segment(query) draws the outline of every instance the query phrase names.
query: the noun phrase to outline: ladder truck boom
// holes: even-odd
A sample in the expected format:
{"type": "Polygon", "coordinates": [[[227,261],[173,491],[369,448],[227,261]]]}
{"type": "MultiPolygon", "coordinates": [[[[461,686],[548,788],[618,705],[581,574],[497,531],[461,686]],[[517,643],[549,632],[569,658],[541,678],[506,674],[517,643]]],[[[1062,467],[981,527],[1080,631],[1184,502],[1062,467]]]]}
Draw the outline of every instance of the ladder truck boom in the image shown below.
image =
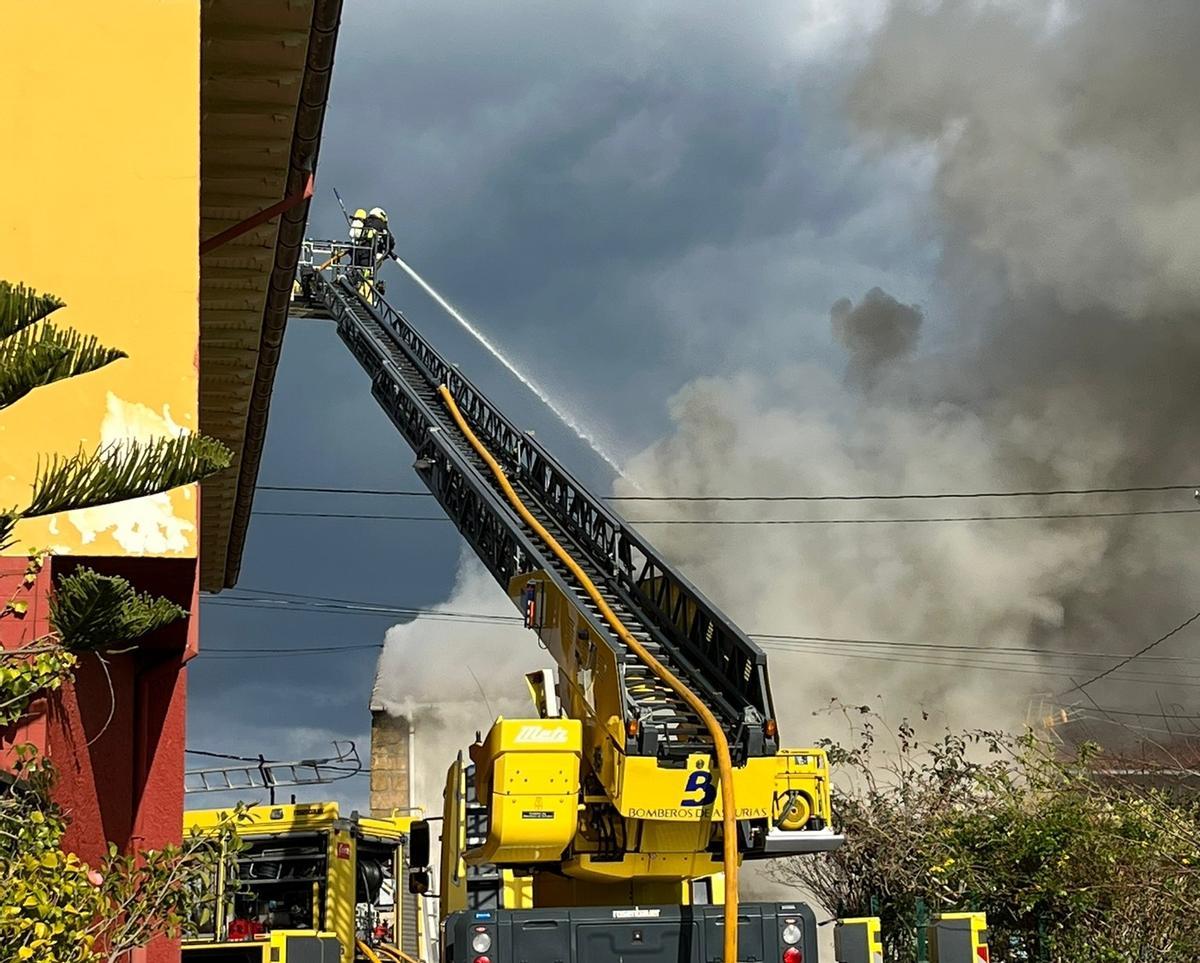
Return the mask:
{"type": "Polygon", "coordinates": [[[343,242],[307,242],[292,312],[327,316],[371,380],[372,394],[416,454],[415,469],[461,533],[537,634],[558,667],[557,700],[539,699],[539,718],[499,721],[451,768],[447,784],[441,896],[448,940],[456,930],[448,916],[471,906],[470,878],[496,868],[524,907],[611,907],[688,902],[688,882],[727,874],[731,885],[724,917],[724,959],[733,963],[737,937],[736,868],[741,859],[826,851],[842,842],[830,827],[828,770],[823,751],[780,747],[764,653],[627,523],[560,465],[530,433],[521,431],[391,305],[343,242]]]}
{"type": "MultiPolygon", "coordinates": [[[[773,754],[776,749],[765,654],[647,544],[624,520],[590,493],[529,434],[518,429],[457,368],[450,364],[381,296],[368,304],[344,273],[334,281],[315,274],[314,288],[338,326],[338,333],[372,379],[372,394],[415,451],[418,474],[506,592],[515,577],[544,570],[564,595],[574,594],[564,567],[551,562],[546,551],[497,492],[487,469],[439,402],[436,389],[445,383],[473,430],[509,471],[509,478],[542,523],[566,545],[628,624],[636,625],[651,649],[683,673],[722,719],[736,759],[773,754]]],[[[690,749],[710,746],[695,718],[677,698],[629,684],[625,719],[641,722],[633,753],[684,758],[690,749]]],[[[586,601],[579,601],[580,614],[609,649],[619,653],[622,647],[586,601]]],[[[630,660],[629,683],[646,678],[630,660]]]]}

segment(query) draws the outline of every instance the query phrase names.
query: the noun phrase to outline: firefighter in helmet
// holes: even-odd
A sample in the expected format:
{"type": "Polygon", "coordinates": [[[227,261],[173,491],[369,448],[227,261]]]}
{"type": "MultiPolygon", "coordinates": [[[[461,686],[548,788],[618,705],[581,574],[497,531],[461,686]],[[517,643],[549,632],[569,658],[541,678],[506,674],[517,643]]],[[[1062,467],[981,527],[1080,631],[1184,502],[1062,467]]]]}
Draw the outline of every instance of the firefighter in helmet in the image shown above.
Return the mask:
{"type": "Polygon", "coordinates": [[[393,256],[395,247],[395,240],[388,227],[388,216],[385,210],[380,207],[373,207],[364,221],[364,234],[366,242],[371,246],[375,265],[393,256]]]}
{"type": "Polygon", "coordinates": [[[366,241],[366,222],[368,215],[366,209],[358,208],[349,222],[349,238],[353,247],[353,264],[357,267],[370,267],[372,263],[371,253],[366,241]]]}

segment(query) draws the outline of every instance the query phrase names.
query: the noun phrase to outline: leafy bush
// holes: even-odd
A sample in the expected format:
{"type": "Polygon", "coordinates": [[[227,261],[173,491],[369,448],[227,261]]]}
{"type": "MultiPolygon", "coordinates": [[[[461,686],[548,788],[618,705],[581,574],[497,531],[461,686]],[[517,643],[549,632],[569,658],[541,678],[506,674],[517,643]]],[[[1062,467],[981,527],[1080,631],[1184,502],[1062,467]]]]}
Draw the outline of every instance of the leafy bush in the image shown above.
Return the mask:
{"type": "MultiPolygon", "coordinates": [[[[0,775],[0,962],[35,960],[39,963],[110,963],[161,934],[178,935],[189,926],[193,909],[202,903],[219,864],[235,846],[234,812],[214,837],[191,837],[180,845],[123,854],[112,844],[100,865],[92,868],[61,848],[68,821],[52,800],[54,769],[29,746],[19,746],[15,768],[0,775]]],[[[71,680],[81,652],[100,660],[188,613],[171,601],[138,592],[127,580],[80,568],[56,581],[49,600],[52,632],[12,651],[0,649],[0,728],[19,722],[36,698],[54,694],[71,680]]],[[[204,478],[229,466],[232,454],[215,439],[187,434],[142,442],[130,440],[66,456],[51,455],[38,464],[28,505],[0,510],[0,550],[10,546],[19,520],[155,494],[204,478]]],[[[0,410],[22,401],[30,392],[124,359],[126,353],[52,324],[48,318],[65,305],[59,298],[0,280],[0,410]]],[[[35,585],[44,564],[42,552],[30,554],[20,589],[0,607],[0,618],[23,619],[29,606],[21,594],[35,585]]]]}
{"type": "Polygon", "coordinates": [[[1002,961],[1045,960],[1066,963],[1113,963],[1132,960],[1192,961],[1200,952],[1200,808],[1195,798],[1180,798],[1164,789],[1097,779],[1092,746],[1070,759],[1029,733],[1019,736],[987,731],[946,732],[926,744],[906,722],[895,729],[894,748],[884,750],[876,743],[881,721],[864,706],[849,713],[853,736],[849,745],[827,744],[832,766],[839,773],[833,809],[847,845],[831,854],[773,864],[774,876],[807,889],[833,916],[867,915],[876,907],[883,921],[888,960],[898,962],[915,960],[914,923],[920,901],[932,911],[984,910],[988,916],[992,959],[1002,961]]]}
{"type": "Polygon", "coordinates": [[[189,931],[193,909],[211,890],[220,862],[229,860],[238,847],[235,826],[244,811],[235,808],[212,836],[191,835],[181,845],[123,855],[111,844],[104,860],[95,869],[60,847],[68,823],[59,807],[48,801],[55,777],[53,767],[26,746],[20,749],[17,770],[0,791],[0,962],[35,960],[39,963],[109,963],[160,934],[177,936],[189,931]]]}

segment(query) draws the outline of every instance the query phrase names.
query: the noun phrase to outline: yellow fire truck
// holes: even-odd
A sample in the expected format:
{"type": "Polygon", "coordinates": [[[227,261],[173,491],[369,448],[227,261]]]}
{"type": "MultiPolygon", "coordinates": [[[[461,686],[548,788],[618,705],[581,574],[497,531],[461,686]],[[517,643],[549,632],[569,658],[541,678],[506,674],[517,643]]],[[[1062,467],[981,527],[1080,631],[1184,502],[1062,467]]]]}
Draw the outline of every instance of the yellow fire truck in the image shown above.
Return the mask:
{"type": "MultiPolygon", "coordinates": [[[[411,896],[404,882],[410,857],[427,862],[428,835],[412,831],[413,816],[406,814],[382,818],[340,814],[337,802],[253,806],[235,826],[242,847],[230,864],[220,868],[210,895],[193,921],[197,933],[183,942],[183,963],[425,963],[423,921],[419,897],[411,896]]],[[[226,813],[217,809],[186,812],[184,832],[213,833],[226,813]]]]}
{"type": "Polygon", "coordinates": [[[372,380],[372,394],[416,454],[416,472],[535,633],[558,672],[530,679],[536,713],[527,719],[500,719],[451,769],[445,796],[440,946],[445,963],[625,963],[635,955],[649,963],[724,959],[816,963],[816,924],[812,909],[797,903],[738,905],[737,875],[741,861],[827,851],[843,842],[831,826],[828,760],[819,748],[790,748],[778,732],[764,653],[605,502],[582,486],[533,436],[515,425],[392,306],[357,267],[325,256],[335,242],[306,242],[292,313],[327,318],[372,380]],[[724,905],[687,903],[688,889],[724,876],[724,905]],[[498,897],[489,907],[481,904],[484,877],[498,897]]]}

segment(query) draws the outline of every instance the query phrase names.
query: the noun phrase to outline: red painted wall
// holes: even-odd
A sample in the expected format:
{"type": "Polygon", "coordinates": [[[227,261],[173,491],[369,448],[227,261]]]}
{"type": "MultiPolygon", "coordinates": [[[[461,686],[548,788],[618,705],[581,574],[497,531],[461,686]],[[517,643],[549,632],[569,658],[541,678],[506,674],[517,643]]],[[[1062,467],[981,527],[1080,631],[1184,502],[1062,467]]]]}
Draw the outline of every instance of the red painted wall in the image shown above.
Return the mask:
{"type": "MultiPolygon", "coordinates": [[[[182,826],[186,696],[186,662],[196,650],[198,601],[195,563],[191,560],[124,558],[54,558],[28,591],[20,587],[26,560],[0,557],[0,598],[6,600],[16,592],[30,604],[25,618],[0,618],[0,645],[12,649],[49,632],[48,595],[52,579],[83,563],[105,574],[124,575],[140,590],[168,596],[190,612],[190,617],[144,639],[133,652],[110,656],[82,655],[74,684],[44,700],[46,710],[8,732],[0,733],[0,763],[14,742],[32,742],[52,759],[60,775],[55,797],[72,819],[65,846],[93,864],[99,861],[109,841],[123,848],[155,848],[179,840],[182,826]]],[[[135,955],[133,963],[174,963],[179,960],[178,943],[161,941],[135,955]]]]}
{"type": "MultiPolygon", "coordinates": [[[[36,583],[28,589],[23,587],[23,577],[27,562],[22,558],[0,557],[0,607],[12,599],[26,602],[29,608],[23,618],[8,616],[0,619],[0,648],[16,648],[28,644],[49,632],[48,610],[46,592],[49,585],[50,574],[44,569],[36,583]]],[[[30,742],[44,752],[47,736],[46,701],[39,699],[32,704],[30,717],[24,722],[11,727],[0,729],[0,766],[9,767],[13,759],[12,748],[15,743],[30,742]]]]}

